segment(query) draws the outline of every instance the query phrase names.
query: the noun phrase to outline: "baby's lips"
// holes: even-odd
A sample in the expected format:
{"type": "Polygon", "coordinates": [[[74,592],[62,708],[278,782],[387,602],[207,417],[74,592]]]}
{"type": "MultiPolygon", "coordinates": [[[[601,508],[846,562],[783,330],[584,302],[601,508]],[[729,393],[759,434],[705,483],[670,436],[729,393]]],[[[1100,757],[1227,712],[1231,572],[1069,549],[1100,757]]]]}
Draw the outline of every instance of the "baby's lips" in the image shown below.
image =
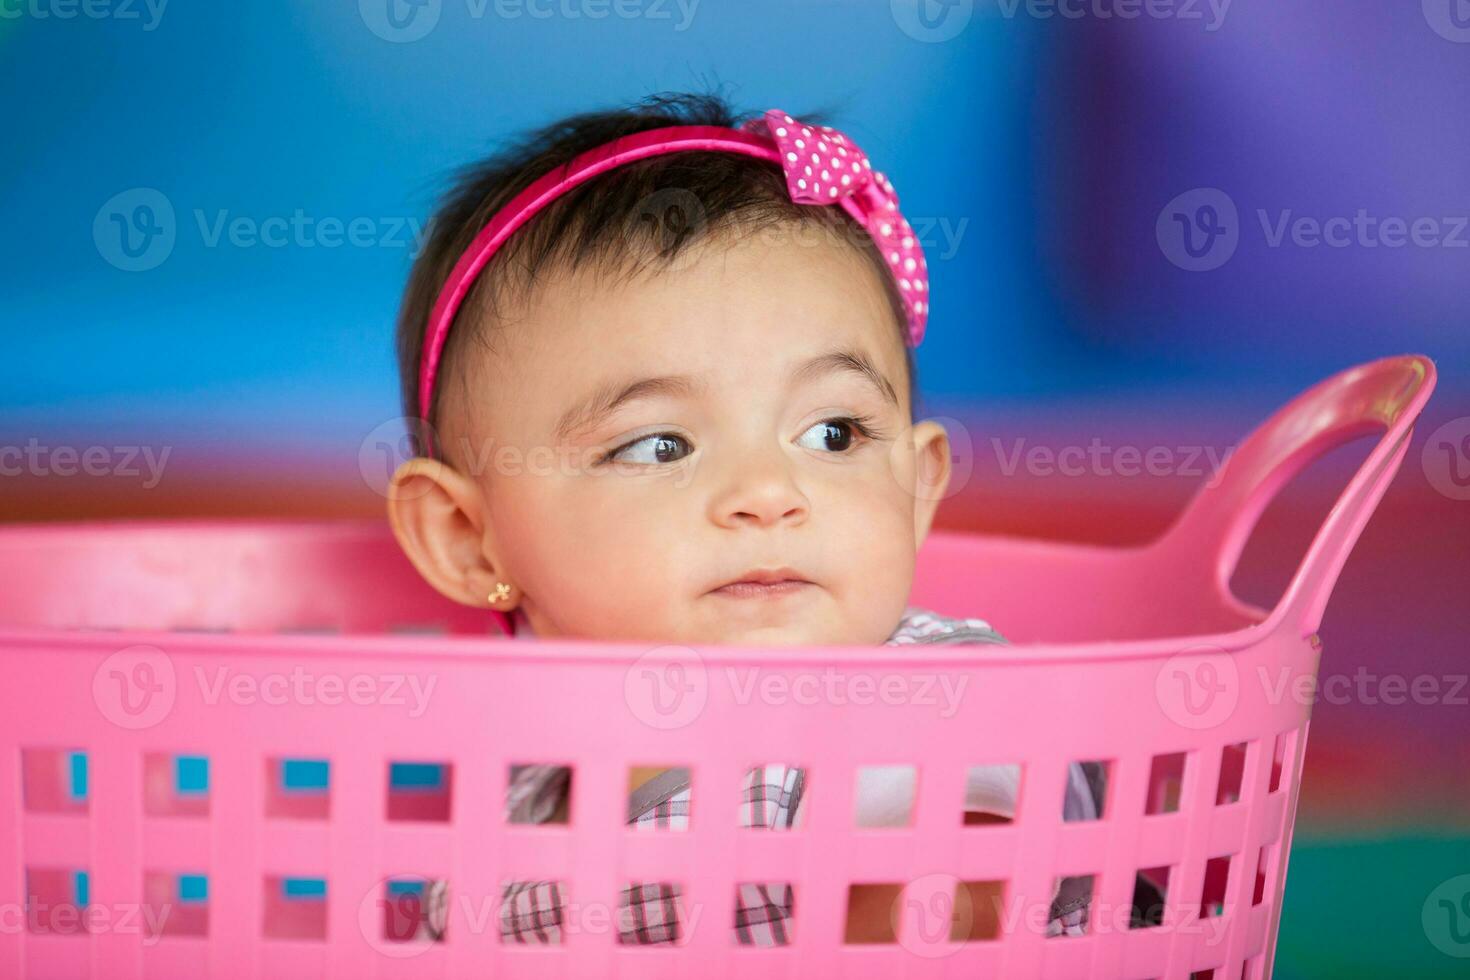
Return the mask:
{"type": "Polygon", "coordinates": [[[765,584],[787,580],[803,581],[812,584],[817,584],[811,576],[800,570],[789,566],[782,566],[773,568],[768,566],[763,568],[753,568],[719,580],[706,591],[713,592],[727,585],[748,581],[765,584]]]}

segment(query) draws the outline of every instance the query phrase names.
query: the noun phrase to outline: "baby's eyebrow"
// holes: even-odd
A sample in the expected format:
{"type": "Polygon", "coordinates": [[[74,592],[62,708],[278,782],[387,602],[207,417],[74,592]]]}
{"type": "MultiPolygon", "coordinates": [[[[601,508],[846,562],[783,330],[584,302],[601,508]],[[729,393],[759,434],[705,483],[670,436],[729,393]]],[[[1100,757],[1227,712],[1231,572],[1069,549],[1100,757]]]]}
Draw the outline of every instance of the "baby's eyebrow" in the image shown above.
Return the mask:
{"type": "MultiPolygon", "coordinates": [[[[594,427],[625,403],[653,396],[689,397],[705,390],[705,383],[685,374],[643,378],[624,384],[613,382],[605,384],[564,412],[554,428],[556,439],[563,440],[594,427]]],[[[796,366],[790,374],[790,385],[810,383],[827,374],[842,372],[855,374],[868,382],[897,409],[899,400],[893,385],[862,349],[843,347],[818,355],[796,366]]]]}
{"type": "Polygon", "coordinates": [[[895,407],[899,407],[898,395],[893,385],[862,349],[842,347],[814,357],[798,366],[792,371],[791,380],[792,385],[804,382],[810,382],[827,374],[837,372],[855,373],[873,385],[885,399],[895,407]]]}
{"type": "Polygon", "coordinates": [[[557,440],[564,440],[577,433],[594,427],[623,404],[637,399],[662,395],[673,397],[687,397],[704,389],[704,384],[686,375],[676,375],[644,378],[625,385],[614,382],[605,384],[566,411],[561,417],[554,430],[557,440]]]}

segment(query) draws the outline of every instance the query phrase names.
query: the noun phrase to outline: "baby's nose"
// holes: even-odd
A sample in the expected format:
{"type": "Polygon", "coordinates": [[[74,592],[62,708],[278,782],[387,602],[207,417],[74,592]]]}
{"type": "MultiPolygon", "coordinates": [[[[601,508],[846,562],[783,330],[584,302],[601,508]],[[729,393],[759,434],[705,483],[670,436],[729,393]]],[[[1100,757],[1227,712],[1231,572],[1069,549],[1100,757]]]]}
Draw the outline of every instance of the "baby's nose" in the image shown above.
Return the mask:
{"type": "Polygon", "coordinates": [[[806,519],[810,504],[797,482],[789,461],[780,459],[769,459],[760,461],[748,461],[732,467],[725,489],[717,493],[712,503],[714,521],[722,526],[769,525],[780,523],[800,523],[806,519]]]}

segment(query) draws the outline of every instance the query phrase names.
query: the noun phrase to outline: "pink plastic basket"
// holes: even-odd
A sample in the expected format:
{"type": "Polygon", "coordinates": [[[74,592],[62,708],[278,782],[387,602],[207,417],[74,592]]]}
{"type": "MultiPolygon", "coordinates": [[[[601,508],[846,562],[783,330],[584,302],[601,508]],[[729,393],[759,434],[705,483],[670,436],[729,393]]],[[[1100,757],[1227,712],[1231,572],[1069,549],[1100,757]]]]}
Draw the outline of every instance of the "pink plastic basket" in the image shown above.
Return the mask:
{"type": "Polygon", "coordinates": [[[198,522],[10,527],[0,532],[0,740],[0,977],[15,978],[384,977],[844,977],[1261,978],[1270,974],[1311,700],[1279,695],[1318,670],[1317,625],[1341,565],[1402,460],[1435,376],[1428,358],[1402,355],[1353,368],[1310,388],[1249,437],[1163,536],[1141,548],[1108,548],[936,532],[921,552],[914,603],[991,620],[1018,646],[761,649],[516,641],[489,635],[485,614],[446,603],[421,582],[380,523],[198,522]],[[1328,516],[1281,600],[1270,611],[1239,602],[1227,584],[1252,525],[1278,488],[1325,450],[1378,429],[1385,433],[1328,516]],[[689,920],[678,946],[619,946],[612,923],[618,891],[631,880],[680,884],[689,920]],[[504,944],[493,908],[505,880],[558,880],[569,909],[560,946],[504,944]],[[783,832],[737,826],[741,775],[768,761],[804,766],[807,780],[804,826],[783,832]],[[629,766],[688,766],[694,780],[688,831],[638,832],[624,824],[629,766]],[[569,822],[507,825],[503,810],[509,765],[552,762],[573,768],[569,822]],[[739,947],[733,932],[738,882],[790,882],[796,899],[791,944],[773,948],[739,947]],[[855,828],[853,787],[859,767],[912,765],[918,774],[908,827],[855,828]],[[966,771],[977,765],[1020,766],[1019,807],[1013,821],[969,826],[960,819],[966,771]],[[401,941],[392,923],[402,879],[448,881],[450,913],[442,942],[401,941]],[[845,912],[851,884],[899,885],[893,942],[845,944],[845,912]],[[952,940],[957,882],[1002,882],[1001,930],[994,938],[952,940]],[[1093,875],[1089,934],[1047,938],[1043,924],[1056,878],[1093,875]],[[1061,821],[1067,765],[1087,759],[1108,764],[1105,810],[1097,821],[1061,821]],[[1163,924],[1130,930],[1125,917],[1138,871],[1167,869],[1163,924]],[[328,760],[326,792],[289,791],[280,780],[285,760],[328,760]],[[440,763],[440,782],[390,789],[392,763],[440,763]],[[207,782],[185,776],[206,756],[207,782]],[[171,908],[160,935],[147,925],[171,908]]]}

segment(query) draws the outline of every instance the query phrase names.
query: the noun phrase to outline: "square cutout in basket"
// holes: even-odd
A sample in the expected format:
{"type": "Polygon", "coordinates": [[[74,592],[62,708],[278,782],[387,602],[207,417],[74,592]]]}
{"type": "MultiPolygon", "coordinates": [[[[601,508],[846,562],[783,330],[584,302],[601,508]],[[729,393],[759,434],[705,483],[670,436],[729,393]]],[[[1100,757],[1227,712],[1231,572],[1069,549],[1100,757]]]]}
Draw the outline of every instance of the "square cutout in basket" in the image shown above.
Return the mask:
{"type": "Polygon", "coordinates": [[[690,768],[665,765],[631,766],[628,771],[626,819],[629,825],[640,831],[670,830],[675,831],[688,831],[692,807],[692,784],[690,768]]]}
{"type": "Polygon", "coordinates": [[[1152,928],[1163,924],[1171,868],[1166,866],[1137,871],[1129,921],[1129,929],[1152,928]]]}
{"type": "Polygon", "coordinates": [[[1075,761],[1067,770],[1063,799],[1063,820],[1067,822],[1101,820],[1107,817],[1107,790],[1112,761],[1104,760],[1075,761]]]}
{"type": "Polygon", "coordinates": [[[144,908],[143,921],[148,938],[169,937],[203,937],[208,935],[208,877],[201,873],[181,874],[170,872],[149,871],[144,874],[144,908]]]}
{"type": "Polygon", "coordinates": [[[1053,938],[1071,937],[1091,934],[1093,930],[1090,913],[1092,898],[1096,893],[1097,876],[1093,874],[1059,877],[1054,882],[1055,896],[1050,907],[1048,919],[1048,929],[1057,924],[1060,930],[1053,938]]]}
{"type": "Polygon", "coordinates": [[[1231,856],[1209,858],[1206,864],[1201,899],[1199,917],[1204,918],[1222,915],[1225,911],[1225,900],[1229,878],[1231,856]]]}
{"type": "Polygon", "coordinates": [[[742,828],[786,830],[797,828],[804,810],[800,804],[807,791],[806,769],[781,763],[753,766],[744,773],[738,817],[739,824],[742,828]]]}
{"type": "Polygon", "coordinates": [[[529,881],[507,881],[502,883],[502,899],[498,912],[500,942],[509,944],[530,945],[560,945],[563,941],[564,912],[566,889],[561,882],[553,880],[529,881]]]}
{"type": "Polygon", "coordinates": [[[1273,843],[1259,847],[1256,873],[1253,887],[1252,906],[1258,905],[1263,902],[1266,889],[1267,878],[1276,848],[1273,843]]]}
{"type": "Polygon", "coordinates": [[[180,755],[154,752],[145,754],[143,760],[144,796],[144,811],[147,816],[201,818],[210,816],[210,767],[208,757],[199,755],[180,755]]]}
{"type": "Polygon", "coordinates": [[[679,945],[685,938],[682,934],[687,917],[683,904],[681,884],[674,882],[629,882],[620,892],[617,923],[618,927],[618,944],[623,945],[679,945]]]}
{"type": "Polygon", "coordinates": [[[854,825],[859,828],[899,828],[912,826],[913,811],[917,788],[917,768],[912,765],[878,765],[859,767],[856,772],[854,825]]]}
{"type": "Polygon", "coordinates": [[[964,943],[988,941],[1000,938],[1004,922],[1006,881],[1002,880],[957,881],[952,900],[953,912],[949,937],[950,942],[964,943]]]}
{"type": "Polygon", "coordinates": [[[1022,768],[1019,763],[971,766],[967,769],[963,805],[962,824],[967,825],[1013,824],[1019,805],[1021,790],[1022,768]]]}
{"type": "Polygon", "coordinates": [[[895,930],[895,908],[904,887],[898,883],[851,883],[848,889],[844,941],[845,945],[896,944],[898,940],[895,930]]]}
{"type": "Polygon", "coordinates": [[[38,935],[67,936],[83,936],[90,931],[86,910],[89,903],[89,876],[85,870],[61,868],[38,868],[26,867],[25,872],[25,927],[28,932],[38,935]]]}
{"type": "Polygon", "coordinates": [[[1239,802],[1241,798],[1244,771],[1248,748],[1247,741],[1224,746],[1221,751],[1221,761],[1215,802],[1217,806],[1228,805],[1239,802]]]}
{"type": "Polygon", "coordinates": [[[330,763],[326,760],[279,758],[266,759],[266,794],[265,811],[267,817],[278,819],[327,820],[330,814],[330,763]]]}
{"type": "Polygon", "coordinates": [[[391,878],[383,883],[382,909],[384,914],[382,936],[385,941],[399,943],[430,943],[443,942],[446,931],[448,908],[448,893],[444,882],[416,877],[391,878]]]}
{"type": "Polygon", "coordinates": [[[736,885],[735,935],[739,945],[766,947],[787,945],[792,942],[794,919],[794,892],[790,882],[743,882],[736,885]]]}
{"type": "Polygon", "coordinates": [[[1275,793],[1281,788],[1284,771],[1287,764],[1287,756],[1289,747],[1294,741],[1294,730],[1277,734],[1274,739],[1273,746],[1270,778],[1268,792],[1275,793]]]}
{"type": "Polygon", "coordinates": [[[508,767],[505,813],[505,821],[510,824],[541,825],[565,825],[569,823],[573,774],[573,768],[567,765],[539,763],[512,764],[508,767]]]}
{"type": "Polygon", "coordinates": [[[1178,752],[1154,756],[1152,760],[1145,804],[1145,815],[1152,815],[1178,812],[1180,808],[1183,781],[1187,759],[1187,752],[1178,752]]]}
{"type": "Polygon", "coordinates": [[[447,822],[451,812],[453,771],[450,763],[420,761],[400,761],[389,763],[387,819],[393,821],[447,822]]]}
{"type": "Polygon", "coordinates": [[[327,882],[322,878],[269,876],[264,880],[262,933],[266,938],[285,939],[325,940],[327,935],[327,882]]]}
{"type": "Polygon", "coordinates": [[[23,748],[21,752],[21,766],[23,807],[26,812],[85,815],[88,810],[88,757],[85,751],[70,749],[23,748]]]}

